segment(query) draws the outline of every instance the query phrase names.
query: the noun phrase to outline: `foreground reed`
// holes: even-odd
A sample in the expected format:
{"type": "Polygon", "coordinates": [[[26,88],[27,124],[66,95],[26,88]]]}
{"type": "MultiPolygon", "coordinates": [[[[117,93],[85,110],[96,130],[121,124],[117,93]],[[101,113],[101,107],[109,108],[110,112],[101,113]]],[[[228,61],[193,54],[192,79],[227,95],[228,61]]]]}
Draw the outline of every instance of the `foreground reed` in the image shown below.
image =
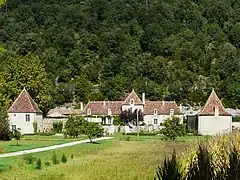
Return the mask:
{"type": "Polygon", "coordinates": [[[164,163],[157,170],[155,179],[162,180],[225,180],[236,180],[240,179],[240,148],[239,144],[240,140],[240,133],[235,133],[230,135],[218,136],[213,139],[203,142],[199,142],[191,148],[184,154],[181,157],[177,158],[175,152],[173,154],[171,159],[165,159],[164,163]]]}

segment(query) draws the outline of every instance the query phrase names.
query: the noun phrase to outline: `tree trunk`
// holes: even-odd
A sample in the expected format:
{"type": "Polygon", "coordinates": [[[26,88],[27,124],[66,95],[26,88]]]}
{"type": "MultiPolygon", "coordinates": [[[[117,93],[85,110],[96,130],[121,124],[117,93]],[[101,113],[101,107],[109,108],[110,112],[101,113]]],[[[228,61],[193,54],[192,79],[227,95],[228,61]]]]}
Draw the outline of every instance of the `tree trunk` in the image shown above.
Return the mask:
{"type": "Polygon", "coordinates": [[[88,137],[90,141],[90,143],[93,143],[91,136],[88,136],[88,137]]]}

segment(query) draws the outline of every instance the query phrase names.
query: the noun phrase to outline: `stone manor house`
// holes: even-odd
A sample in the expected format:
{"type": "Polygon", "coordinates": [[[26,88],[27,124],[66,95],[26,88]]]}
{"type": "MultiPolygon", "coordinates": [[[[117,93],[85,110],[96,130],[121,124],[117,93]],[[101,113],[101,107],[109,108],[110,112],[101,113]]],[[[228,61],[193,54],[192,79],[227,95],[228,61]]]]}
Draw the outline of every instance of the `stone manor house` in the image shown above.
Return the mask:
{"type": "MultiPolygon", "coordinates": [[[[164,121],[170,117],[175,116],[179,117],[182,123],[183,123],[184,114],[182,113],[181,108],[175,101],[150,101],[145,99],[145,93],[142,94],[142,98],[141,100],[134,90],[122,101],[90,101],[84,107],[82,103],[80,105],[80,109],[75,109],[70,105],[55,108],[50,110],[44,119],[42,113],[38,106],[24,88],[20,94],[9,109],[8,114],[11,128],[13,129],[20,128],[23,134],[30,134],[34,132],[33,126],[33,122],[36,121],[38,125],[38,131],[50,131],[54,122],[63,121],[63,125],[66,122],[69,116],[82,116],[87,120],[109,126],[113,126],[114,120],[119,116],[121,112],[128,109],[136,110],[141,110],[143,114],[143,121],[145,126],[151,126],[155,129],[159,128],[164,121]]],[[[215,134],[223,132],[231,132],[232,116],[226,112],[221,102],[217,96],[214,90],[213,90],[206,104],[202,109],[201,112],[196,115],[191,117],[192,121],[188,122],[190,129],[196,129],[201,134],[215,134]]]]}

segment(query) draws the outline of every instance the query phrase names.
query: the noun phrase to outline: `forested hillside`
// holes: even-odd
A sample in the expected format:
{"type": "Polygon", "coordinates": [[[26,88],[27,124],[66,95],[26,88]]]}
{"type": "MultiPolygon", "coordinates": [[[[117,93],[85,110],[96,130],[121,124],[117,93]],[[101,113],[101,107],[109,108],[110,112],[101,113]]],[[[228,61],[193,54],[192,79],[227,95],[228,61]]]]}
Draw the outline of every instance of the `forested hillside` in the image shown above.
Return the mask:
{"type": "Polygon", "coordinates": [[[174,100],[185,103],[196,104],[203,103],[213,87],[217,91],[226,106],[235,108],[240,106],[240,21],[240,0],[106,0],[7,0],[7,7],[3,3],[0,14],[0,74],[0,94],[5,95],[5,99],[14,99],[23,87],[27,88],[43,109],[68,102],[72,102],[74,95],[77,102],[92,100],[116,100],[133,88],[140,94],[146,91],[146,97],[153,100],[159,99],[174,100]]]}

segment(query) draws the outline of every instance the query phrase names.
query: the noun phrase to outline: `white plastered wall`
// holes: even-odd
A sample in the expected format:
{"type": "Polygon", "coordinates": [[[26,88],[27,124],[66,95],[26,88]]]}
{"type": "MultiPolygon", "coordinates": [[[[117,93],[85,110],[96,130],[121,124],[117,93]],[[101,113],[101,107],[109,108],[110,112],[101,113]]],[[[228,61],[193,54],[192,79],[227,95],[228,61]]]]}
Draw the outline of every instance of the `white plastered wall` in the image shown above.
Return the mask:
{"type": "Polygon", "coordinates": [[[204,135],[212,135],[223,134],[232,132],[232,117],[230,116],[198,116],[198,130],[199,134],[204,135]]]}

